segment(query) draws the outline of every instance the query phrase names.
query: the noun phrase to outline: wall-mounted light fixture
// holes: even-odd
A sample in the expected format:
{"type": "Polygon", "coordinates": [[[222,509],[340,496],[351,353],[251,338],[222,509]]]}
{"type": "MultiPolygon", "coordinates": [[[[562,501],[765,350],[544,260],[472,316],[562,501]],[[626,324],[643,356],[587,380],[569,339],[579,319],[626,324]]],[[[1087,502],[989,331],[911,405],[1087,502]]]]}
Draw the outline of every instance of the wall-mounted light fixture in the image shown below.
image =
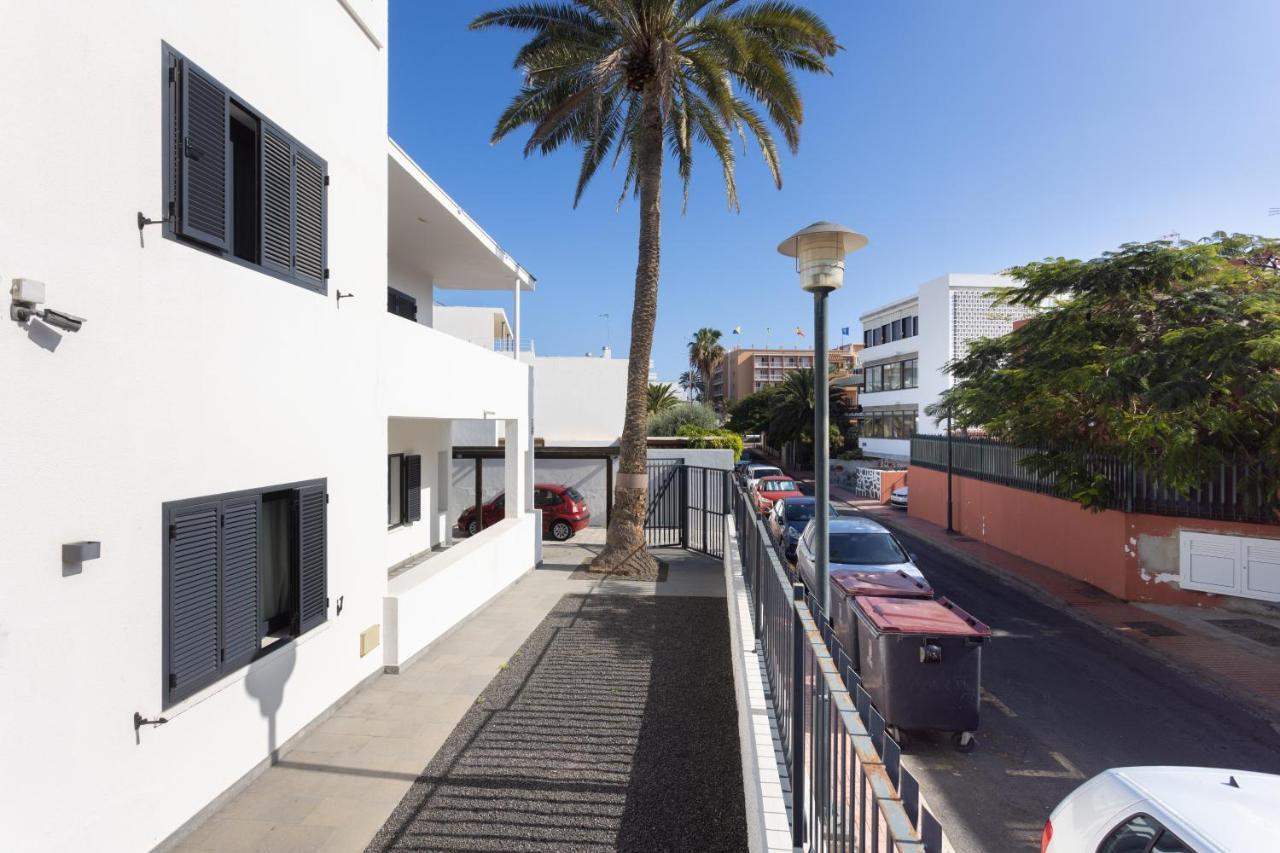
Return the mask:
{"type": "Polygon", "coordinates": [[[46,288],[44,282],[23,278],[15,278],[11,286],[10,318],[20,324],[25,324],[34,318],[39,319],[51,326],[71,332],[78,332],[86,319],[50,308],[41,309],[37,307],[45,301],[46,288]]]}

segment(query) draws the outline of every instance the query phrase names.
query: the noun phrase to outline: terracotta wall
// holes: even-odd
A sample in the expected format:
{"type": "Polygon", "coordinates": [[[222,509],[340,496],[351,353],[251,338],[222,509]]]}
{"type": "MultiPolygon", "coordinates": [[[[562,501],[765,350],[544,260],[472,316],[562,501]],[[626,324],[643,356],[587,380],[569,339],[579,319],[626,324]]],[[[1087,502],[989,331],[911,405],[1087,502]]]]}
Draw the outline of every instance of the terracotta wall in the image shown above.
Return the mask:
{"type": "Polygon", "coordinates": [[[907,471],[883,471],[881,474],[881,504],[888,504],[893,490],[906,483],[907,477],[907,471]]]}
{"type": "MultiPolygon", "coordinates": [[[[1108,511],[1091,512],[1072,502],[959,476],[953,478],[953,526],[962,534],[1085,581],[1125,600],[1212,606],[1223,597],[1179,588],[1179,530],[1280,538],[1280,526],[1108,511]]],[[[943,527],[946,523],[946,474],[912,465],[909,474],[910,496],[909,513],[943,527]]]]}

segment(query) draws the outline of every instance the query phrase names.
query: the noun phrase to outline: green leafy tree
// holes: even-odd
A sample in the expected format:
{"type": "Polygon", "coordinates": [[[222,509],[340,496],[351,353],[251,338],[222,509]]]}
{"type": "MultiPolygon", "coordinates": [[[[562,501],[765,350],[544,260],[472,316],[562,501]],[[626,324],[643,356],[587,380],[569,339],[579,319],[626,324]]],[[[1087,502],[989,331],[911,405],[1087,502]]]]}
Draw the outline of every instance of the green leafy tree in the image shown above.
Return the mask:
{"type": "MultiPolygon", "coordinates": [[[[777,391],[767,429],[770,442],[779,444],[790,441],[797,442],[808,453],[812,451],[813,443],[816,396],[814,385],[814,372],[810,367],[789,372],[776,387],[777,391]]],[[[830,388],[828,399],[831,449],[837,450],[843,446],[843,436],[849,423],[849,408],[846,396],[839,388],[830,388]]]]}
{"type": "Polygon", "coordinates": [[[698,372],[702,379],[702,400],[711,401],[711,377],[716,364],[724,357],[725,351],[719,340],[723,334],[718,330],[706,326],[697,331],[688,343],[688,356],[690,366],[698,372]]]}
{"type": "Polygon", "coordinates": [[[681,401],[670,384],[664,383],[650,383],[647,389],[647,411],[650,415],[673,408],[681,401]]]}
{"type": "Polygon", "coordinates": [[[718,418],[714,409],[704,403],[696,402],[681,402],[674,406],[650,416],[647,423],[647,434],[655,436],[677,436],[682,427],[690,425],[703,429],[715,429],[718,425],[718,418]]]}
{"type": "Polygon", "coordinates": [[[1043,307],[1031,320],[1007,335],[977,342],[950,367],[956,385],[926,412],[940,420],[951,406],[955,426],[981,428],[995,439],[1040,450],[1024,463],[1041,474],[1056,476],[1065,493],[1084,506],[1101,509],[1112,495],[1111,482],[1088,465],[1090,453],[1117,456],[1185,494],[1215,477],[1221,463],[1245,458],[1262,466],[1261,480],[1246,491],[1275,506],[1280,442],[1280,240],[1219,233],[1201,242],[1127,244],[1092,260],[1047,259],[1010,270],[1024,285],[1001,294],[1006,303],[1043,307]]]}
{"type": "Polygon", "coordinates": [[[733,451],[733,461],[736,462],[740,459],[743,447],[743,439],[741,435],[730,430],[722,428],[718,429],[707,429],[687,424],[679,428],[678,435],[689,439],[689,447],[697,449],[729,449],[733,451]]]}
{"type": "Polygon", "coordinates": [[[685,393],[687,401],[692,401],[701,398],[703,385],[701,373],[695,369],[682,372],[678,378],[678,384],[685,393]]]}
{"type": "Polygon", "coordinates": [[[774,0],[574,0],[570,2],[526,2],[484,14],[471,23],[473,29],[503,27],[531,34],[514,59],[524,79],[520,90],[498,120],[491,140],[496,143],[521,126],[532,127],[524,152],[548,154],[566,145],[579,149],[582,157],[574,198],[575,205],[605,158],[625,164],[622,198],[634,189],[640,205],[638,251],[631,324],[627,395],[616,490],[606,547],[593,563],[594,569],[643,576],[656,575],[657,563],[645,550],[647,377],[656,314],[660,260],[661,201],[664,158],[671,156],[687,202],[695,144],[709,146],[720,165],[730,208],[737,210],[735,137],[754,137],[776,184],[781,187],[779,153],[769,124],[776,125],[792,152],[798,147],[803,108],[795,77],[796,71],[829,72],[826,60],[838,50],[834,35],[817,15],[793,3],[774,0]]]}
{"type": "Polygon", "coordinates": [[[726,428],[741,434],[756,434],[766,432],[774,412],[781,389],[781,385],[770,385],[745,397],[730,407],[726,428]]]}

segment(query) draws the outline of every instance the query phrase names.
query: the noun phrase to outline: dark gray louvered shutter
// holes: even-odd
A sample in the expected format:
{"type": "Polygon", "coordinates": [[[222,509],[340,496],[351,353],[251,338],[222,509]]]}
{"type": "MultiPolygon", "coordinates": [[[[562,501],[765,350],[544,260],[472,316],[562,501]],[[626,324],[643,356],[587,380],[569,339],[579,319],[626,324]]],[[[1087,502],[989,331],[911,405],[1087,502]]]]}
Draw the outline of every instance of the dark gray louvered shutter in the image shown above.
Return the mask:
{"type": "Polygon", "coordinates": [[[327,614],[327,503],[325,483],[300,487],[297,491],[298,511],[299,633],[305,632],[325,621],[327,614]]]}
{"type": "Polygon", "coordinates": [[[295,275],[302,281],[318,288],[323,286],[325,263],[325,165],[295,145],[294,152],[295,178],[295,275]]]}
{"type": "Polygon", "coordinates": [[[224,672],[246,664],[259,649],[259,540],[261,495],[250,496],[222,501],[221,550],[222,572],[221,617],[222,639],[221,655],[224,672]]]}
{"type": "Polygon", "coordinates": [[[264,266],[282,273],[292,274],[294,220],[293,216],[294,202],[292,156],[292,143],[281,131],[264,121],[261,126],[261,192],[262,236],[261,259],[264,266]]]}
{"type": "Polygon", "coordinates": [[[403,460],[403,466],[402,481],[405,494],[404,504],[406,521],[416,521],[421,519],[421,455],[406,455],[403,460]]]}
{"type": "Polygon", "coordinates": [[[179,215],[176,228],[180,234],[219,249],[228,250],[228,173],[229,103],[227,91],[185,59],[182,63],[181,131],[179,168],[179,215]]]}
{"type": "Polygon", "coordinates": [[[166,620],[167,705],[187,696],[216,679],[219,670],[218,579],[219,503],[211,502],[170,510],[167,517],[168,532],[166,620]]]}

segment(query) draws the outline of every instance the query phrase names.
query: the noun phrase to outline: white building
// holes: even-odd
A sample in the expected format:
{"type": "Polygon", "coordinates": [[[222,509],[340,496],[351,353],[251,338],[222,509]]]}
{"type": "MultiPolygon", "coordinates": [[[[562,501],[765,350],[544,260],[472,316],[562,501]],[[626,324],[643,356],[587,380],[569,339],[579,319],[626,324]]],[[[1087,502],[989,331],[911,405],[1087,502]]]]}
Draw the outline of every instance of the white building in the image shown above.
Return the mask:
{"type": "Polygon", "coordinates": [[[431,328],[435,288],[530,290],[534,281],[387,138],[386,0],[105,2],[77,4],[10,4],[0,31],[0,102],[10,120],[0,139],[0,276],[44,283],[23,285],[18,315],[50,308],[87,318],[76,334],[57,328],[54,314],[0,327],[7,400],[0,408],[0,728],[0,819],[6,849],[136,851],[160,845],[266,763],[274,752],[362,682],[407,660],[537,562],[538,517],[530,511],[531,367],[431,328]],[[451,433],[461,421],[490,421],[502,434],[506,521],[391,579],[389,567],[449,542],[451,433]],[[397,316],[387,311],[388,286],[417,305],[396,297],[397,316]]]}
{"type": "Polygon", "coordinates": [[[917,293],[879,307],[860,316],[865,344],[859,358],[864,380],[858,402],[862,406],[860,447],[868,455],[901,459],[910,458],[910,437],[914,432],[937,433],[945,430],[924,413],[926,407],[937,401],[952,382],[945,365],[967,353],[969,345],[977,339],[1002,335],[1010,331],[1015,320],[1029,316],[1030,310],[1017,306],[995,305],[994,290],[1017,285],[1017,281],[1002,275],[948,274],[921,284],[917,293]]]}

